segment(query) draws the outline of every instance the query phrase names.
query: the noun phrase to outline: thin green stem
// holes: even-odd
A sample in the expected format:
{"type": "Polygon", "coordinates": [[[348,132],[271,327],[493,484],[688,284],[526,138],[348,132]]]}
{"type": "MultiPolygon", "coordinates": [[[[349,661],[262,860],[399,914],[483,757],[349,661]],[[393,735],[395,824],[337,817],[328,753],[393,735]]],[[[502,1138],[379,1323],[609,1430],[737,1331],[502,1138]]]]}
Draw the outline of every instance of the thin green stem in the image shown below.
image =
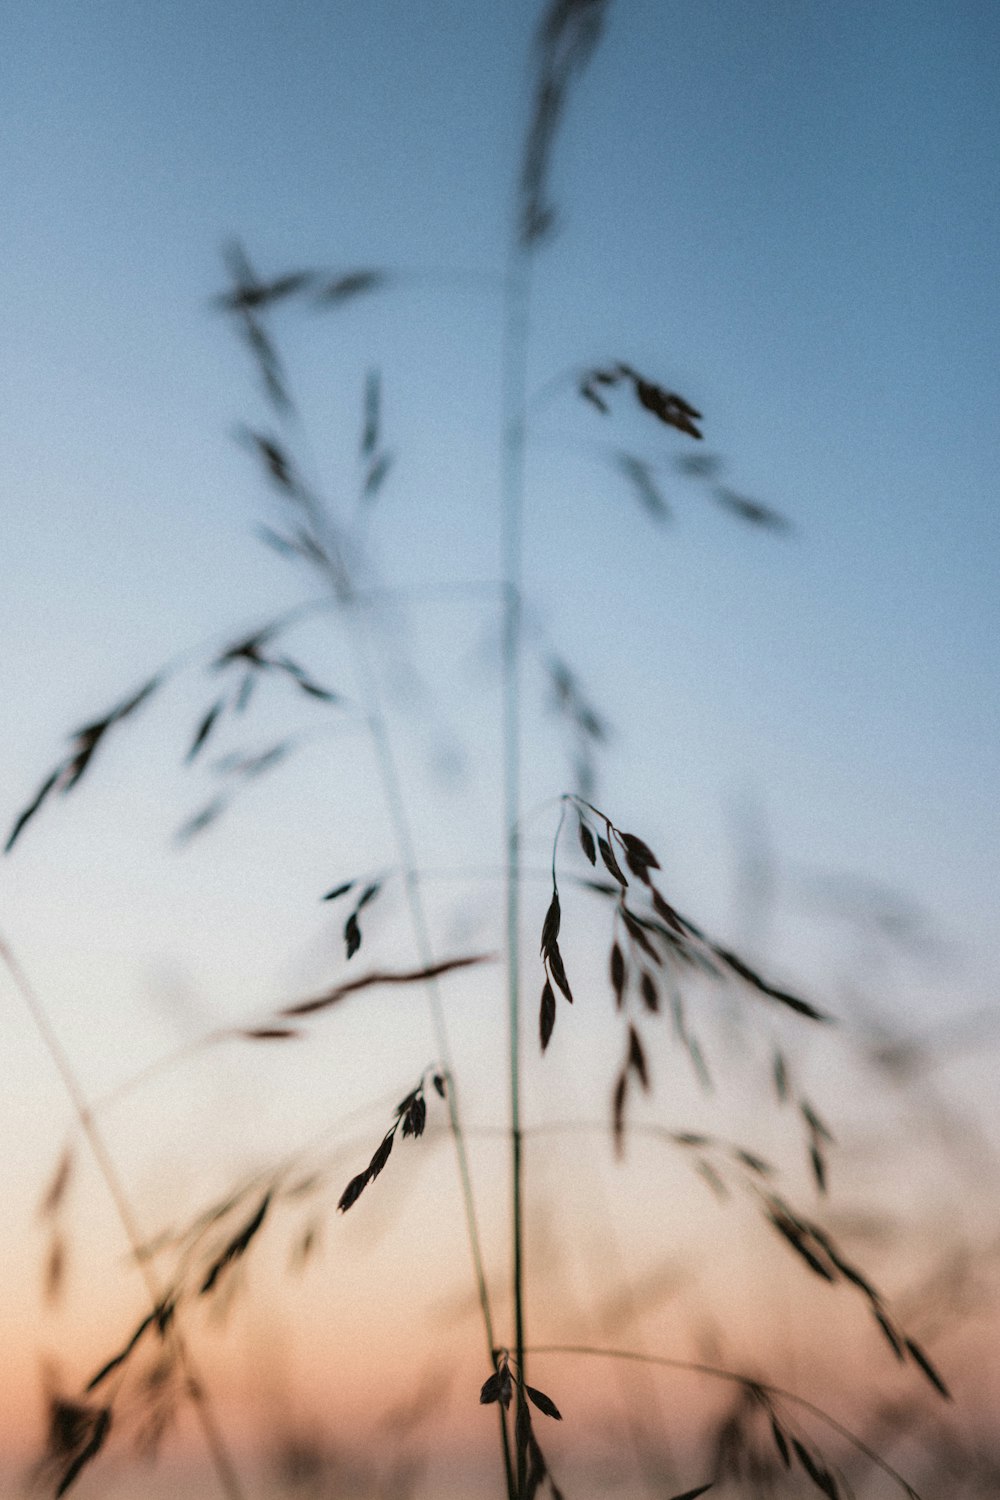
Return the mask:
{"type": "MultiPolygon", "coordinates": [[[[121,1177],[93,1116],[68,1056],[53,1027],[43,1004],[6,941],[0,936],[0,956],[59,1075],[122,1225],[154,1310],[163,1304],[163,1291],[149,1262],[142,1255],[143,1238],[121,1177]]],[[[184,1389],[193,1405],[221,1488],[229,1500],[245,1500],[244,1491],[215,1415],[213,1406],[184,1338],[174,1322],[170,1332],[184,1378],[184,1389]]]]}
{"type": "MultiPolygon", "coordinates": [[[[512,243],[505,293],[503,369],[503,439],[501,482],[501,531],[502,571],[506,587],[502,659],[503,773],[505,841],[505,894],[511,1138],[512,1262],[516,1360],[523,1377],[525,1372],[524,1238],[523,1163],[520,1091],[521,1060],[519,951],[520,947],[520,857],[521,671],[523,616],[523,509],[525,478],[526,385],[530,287],[528,257],[515,236],[512,243]]],[[[526,1482],[526,1454],[518,1453],[517,1496],[524,1493],[526,1482]]]]}
{"type": "MultiPolygon", "coordinates": [[[[339,528],[331,523],[324,508],[311,489],[303,489],[301,497],[315,535],[322,540],[325,561],[319,567],[328,579],[334,599],[347,613],[348,637],[397,851],[411,926],[421,966],[431,968],[434,956],[420,884],[416,847],[397,759],[382,704],[364,605],[355,591],[349,564],[341,545],[339,528]]],[[[466,1229],[484,1332],[491,1364],[496,1340],[468,1155],[455,1081],[450,1043],[439,986],[432,977],[424,982],[439,1059],[448,1077],[447,1102],[450,1129],[455,1150],[466,1229]]],[[[508,1495],[513,1500],[513,1467],[507,1428],[502,1409],[498,1416],[508,1495]]],[[[296,422],[303,441],[307,440],[300,421],[296,422]]]]}

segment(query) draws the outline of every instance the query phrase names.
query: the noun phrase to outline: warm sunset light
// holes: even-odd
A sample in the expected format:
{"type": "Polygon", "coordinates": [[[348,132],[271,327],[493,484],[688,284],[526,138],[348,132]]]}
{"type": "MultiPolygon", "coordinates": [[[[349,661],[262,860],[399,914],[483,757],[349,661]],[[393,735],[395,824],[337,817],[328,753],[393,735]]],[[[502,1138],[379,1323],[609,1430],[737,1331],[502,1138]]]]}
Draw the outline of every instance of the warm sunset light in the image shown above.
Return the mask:
{"type": "Polygon", "coordinates": [[[998,18],[985,6],[675,6],[667,0],[519,0],[513,4],[98,7],[15,5],[5,31],[6,269],[0,984],[5,1042],[0,1494],[132,1500],[747,1499],[982,1500],[999,1494],[997,1013],[997,660],[998,18]]]}

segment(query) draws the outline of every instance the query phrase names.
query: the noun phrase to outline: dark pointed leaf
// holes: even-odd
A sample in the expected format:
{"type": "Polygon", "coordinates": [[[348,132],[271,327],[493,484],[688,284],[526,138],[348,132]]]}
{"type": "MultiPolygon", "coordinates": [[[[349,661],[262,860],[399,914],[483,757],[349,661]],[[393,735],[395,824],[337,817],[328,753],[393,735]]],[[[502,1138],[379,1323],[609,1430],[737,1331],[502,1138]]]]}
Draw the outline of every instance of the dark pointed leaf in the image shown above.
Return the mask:
{"type": "Polygon", "coordinates": [[[923,1350],[912,1340],[908,1338],[905,1341],[905,1347],[930,1382],[946,1400],[951,1400],[951,1393],[923,1350]]]}
{"type": "Polygon", "coordinates": [[[528,1397],[537,1408],[545,1414],[557,1420],[562,1420],[561,1414],[553,1401],[543,1392],[526,1384],[525,1389],[528,1397]]]}
{"type": "Polygon", "coordinates": [[[360,895],[356,904],[355,911],[359,912],[372,900],[377,896],[382,887],[382,882],[379,880],[372,882],[366,886],[360,895]]]}
{"type": "Polygon", "coordinates": [[[657,889],[652,887],[652,898],[654,909],[673,930],[678,936],[684,936],[686,932],[685,924],[674,909],[663,897],[657,889]]]}
{"type": "Polygon", "coordinates": [[[394,462],[394,457],[391,453],[385,452],[374,458],[365,475],[362,487],[362,498],[368,502],[374,500],[388,475],[394,462]]]}
{"type": "Polygon", "coordinates": [[[356,913],[352,912],[347,919],[344,929],[344,936],[346,947],[346,955],[348,960],[353,957],[361,946],[362,936],[357,920],[356,913]]]}
{"type": "Polygon", "coordinates": [[[620,836],[626,852],[626,860],[630,869],[636,876],[644,881],[648,881],[648,869],[660,869],[659,861],[647,844],[635,835],[623,832],[620,836]]]}
{"type": "Polygon", "coordinates": [[[555,995],[550,982],[546,979],[541,997],[539,1024],[541,1048],[544,1053],[550,1040],[556,1017],[556,1006],[555,995]]]}
{"type": "Polygon", "coordinates": [[[43,783],[30,803],[16,818],[5,844],[5,853],[9,853],[25,826],[38,811],[67,769],[66,764],[61,764],[43,783]]]}
{"type": "Polygon", "coordinates": [[[828,1144],[835,1144],[834,1137],[826,1125],[819,1116],[814,1108],[804,1097],[800,1102],[800,1111],[811,1133],[815,1139],[824,1141],[828,1144]]]}
{"type": "Polygon", "coordinates": [[[368,459],[373,455],[378,445],[379,435],[381,397],[379,371],[373,370],[368,372],[366,380],[364,406],[364,423],[360,447],[362,456],[368,459]]]}
{"type": "Polygon", "coordinates": [[[366,1170],[351,1179],[338,1201],[338,1211],[345,1213],[358,1199],[370,1180],[369,1172],[366,1170]]]}
{"type": "Polygon", "coordinates": [[[759,992],[803,1015],[820,1022],[827,1022],[831,1018],[818,1010],[810,1004],[787,992],[771,986],[746,964],[733,952],[713,944],[712,950],[720,960],[736,974],[759,992]]]}
{"type": "Polygon", "coordinates": [[[775,1052],[772,1065],[774,1086],[779,1103],[785,1103],[789,1096],[788,1074],[785,1059],[780,1050],[775,1052]]]}
{"type": "Polygon", "coordinates": [[[616,1152],[620,1155],[623,1149],[625,1120],[625,1108],[629,1074],[626,1066],[619,1074],[614,1088],[612,1106],[612,1122],[613,1136],[616,1152]]]}
{"type": "Polygon", "coordinates": [[[590,381],[583,380],[578,385],[579,394],[593,405],[603,414],[608,414],[610,409],[606,401],[600,395],[590,381]]]}
{"type": "Polygon", "coordinates": [[[716,453],[684,453],[674,460],[677,470],[688,477],[698,479],[710,479],[720,472],[723,466],[721,459],[716,453]]]}
{"type": "Polygon", "coordinates": [[[345,273],[327,283],[316,299],[321,304],[340,304],[357,297],[379,289],[387,285],[389,281],[387,273],[381,269],[367,268],[345,273]]]}
{"type": "Polygon", "coordinates": [[[219,818],[228,805],[228,798],[219,796],[207,804],[178,829],[175,837],[179,843],[185,843],[206,829],[219,818]]]}
{"type": "Polygon", "coordinates": [[[831,1500],[839,1500],[839,1489],[833,1477],[819,1458],[810,1453],[806,1447],[796,1439],[792,1437],[792,1446],[802,1467],[819,1490],[831,1500]]]}
{"type": "Polygon", "coordinates": [[[561,913],[558,893],[554,890],[543,924],[540,952],[545,956],[556,941],[560,929],[561,913]]]}
{"type": "Polygon", "coordinates": [[[373,1156],[367,1170],[367,1179],[372,1182],[383,1170],[391,1154],[394,1141],[394,1132],[390,1131],[386,1134],[373,1156]]]}
{"type": "Polygon", "coordinates": [[[94,1459],[106,1441],[111,1424],[112,1417],[111,1408],[104,1408],[97,1413],[87,1442],[76,1455],[63,1473],[56,1488],[55,1495],[57,1500],[67,1492],[85,1466],[94,1459]]]}
{"type": "Polygon", "coordinates": [[[785,516],[772,508],[750,499],[725,486],[716,486],[712,492],[717,502],[744,522],[769,530],[786,532],[791,529],[791,524],[785,516]]]}
{"type": "Polygon", "coordinates": [[[770,1420],[772,1434],[775,1445],[786,1469],[791,1468],[791,1455],[787,1439],[775,1416],[772,1414],[770,1420]]]}
{"type": "Polygon", "coordinates": [[[200,1294],[205,1295],[213,1288],[222,1272],[235,1260],[241,1258],[262,1226],[271,1202],[271,1192],[267,1191],[263,1197],[258,1209],[244,1227],[233,1237],[213,1263],[200,1289],[200,1294]]]}
{"type": "Polygon", "coordinates": [[[196,757],[208,739],[215,724],[225,705],[225,699],[220,697],[209,709],[199,724],[185,758],[187,763],[191,763],[196,757]]]}
{"type": "Polygon", "coordinates": [[[628,883],[618,864],[609,842],[601,835],[598,839],[598,847],[603,861],[610,874],[625,889],[628,883]]]}
{"type": "Polygon", "coordinates": [[[701,419],[701,413],[683,398],[640,376],[635,372],[623,367],[623,372],[632,378],[636,396],[642,406],[663,422],[696,439],[701,439],[703,435],[694,423],[701,419]]]}
{"type": "Polygon", "coordinates": [[[402,1117],[402,1136],[416,1138],[422,1135],[426,1122],[426,1103],[422,1094],[418,1093],[412,1099],[402,1117]]]}
{"type": "Polygon", "coordinates": [[[68,1145],[61,1154],[52,1177],[39,1205],[38,1216],[43,1219],[53,1217],[63,1201],[73,1174],[73,1155],[71,1149],[68,1145]]]}
{"type": "Polygon", "coordinates": [[[902,1362],[905,1357],[902,1341],[889,1319],[877,1306],[873,1310],[876,1321],[888,1343],[898,1359],[902,1362]]]}
{"type": "Polygon", "coordinates": [[[616,940],[612,946],[609,963],[611,983],[615,997],[616,1009],[621,1010],[624,1004],[624,997],[627,980],[627,970],[623,952],[616,940]]]}
{"type": "Polygon", "coordinates": [[[619,908],[622,920],[631,938],[642,950],[651,959],[659,966],[662,965],[662,959],[653,946],[646,934],[643,922],[633,913],[626,909],[623,902],[619,908]]]}
{"type": "Polygon", "coordinates": [[[637,1075],[644,1091],[648,1091],[650,1086],[649,1075],[644,1050],[639,1036],[634,1027],[630,1026],[629,1031],[628,1054],[628,1064],[637,1075]]]}
{"type": "Polygon", "coordinates": [[[215,299],[215,305],[223,310],[232,312],[257,308],[291,296],[311,286],[316,281],[316,273],[311,272],[290,273],[266,283],[256,282],[240,283],[230,292],[222,294],[215,299]]]}
{"type": "Polygon", "coordinates": [[[776,1212],[769,1212],[767,1216],[772,1224],[806,1264],[823,1279],[832,1283],[837,1279],[830,1269],[804,1241],[803,1232],[796,1223],[784,1215],[776,1212]]]}
{"type": "Polygon", "coordinates": [[[552,978],[569,1003],[573,1004],[573,996],[568,981],[558,943],[553,942],[547,954],[547,961],[550,973],[552,978]]]}
{"type": "Polygon", "coordinates": [[[653,519],[660,522],[668,521],[672,514],[669,506],[656,485],[650,465],[631,454],[623,451],[616,455],[617,466],[627,479],[638,502],[653,519]]]}

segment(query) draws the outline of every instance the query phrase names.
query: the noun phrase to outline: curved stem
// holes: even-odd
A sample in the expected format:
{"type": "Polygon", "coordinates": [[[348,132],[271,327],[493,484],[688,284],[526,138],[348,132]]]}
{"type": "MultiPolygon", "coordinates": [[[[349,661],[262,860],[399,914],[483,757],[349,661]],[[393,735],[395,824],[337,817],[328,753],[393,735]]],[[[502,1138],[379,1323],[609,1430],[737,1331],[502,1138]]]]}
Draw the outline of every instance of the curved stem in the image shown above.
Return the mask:
{"type": "MultiPolygon", "coordinates": [[[[70,1061],[49,1019],[45,1008],[6,941],[0,936],[0,956],[60,1077],[122,1225],[154,1310],[162,1304],[163,1292],[148,1261],[141,1254],[143,1239],[122,1180],[100,1131],[95,1122],[70,1061]]],[[[221,1488],[229,1500],[245,1500],[244,1491],[215,1415],[214,1409],[183,1336],[174,1322],[170,1331],[184,1378],[184,1389],[192,1402],[221,1488]]]]}
{"type": "MultiPolygon", "coordinates": [[[[362,596],[355,592],[349,560],[345,555],[339,531],[311,488],[304,488],[300,497],[315,535],[323,541],[323,561],[317,565],[330,584],[333,601],[346,612],[349,643],[396,846],[411,926],[421,967],[432,967],[434,955],[420,884],[416,847],[398,763],[383,706],[362,596]]],[[[466,1142],[455,1083],[451,1049],[439,987],[433,977],[424,981],[435,1042],[448,1081],[447,1100],[450,1130],[454,1146],[467,1235],[486,1342],[491,1363],[496,1340],[466,1142]]],[[[508,1493],[513,1498],[513,1473],[508,1432],[501,1408],[499,1422],[508,1493]]],[[[295,405],[290,409],[302,441],[309,444],[295,405]]]]}
{"type": "Polygon", "coordinates": [[[548,1344],[531,1346],[528,1352],[535,1354],[561,1354],[637,1362],[704,1376],[735,1384],[798,1407],[822,1423],[876,1466],[905,1492],[909,1500],[921,1500],[920,1495],[908,1481],[861,1438],[810,1400],[783,1388],[728,1370],[706,1364],[626,1350],[610,1349],[581,1345],[548,1344]]]}

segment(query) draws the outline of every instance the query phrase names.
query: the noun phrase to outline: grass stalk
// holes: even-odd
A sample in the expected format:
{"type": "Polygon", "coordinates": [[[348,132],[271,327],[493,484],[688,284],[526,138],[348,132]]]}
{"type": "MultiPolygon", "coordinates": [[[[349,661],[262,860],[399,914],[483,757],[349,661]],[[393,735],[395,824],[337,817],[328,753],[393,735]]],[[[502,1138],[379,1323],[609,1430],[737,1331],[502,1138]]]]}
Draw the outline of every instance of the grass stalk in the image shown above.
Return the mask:
{"type": "MultiPolygon", "coordinates": [[[[523,1139],[521,1118],[520,951],[520,882],[521,678],[523,582],[523,511],[526,449],[525,434],[530,285],[528,256],[514,227],[504,300],[503,395],[501,491],[501,556],[505,598],[502,650],[502,722],[505,849],[505,927],[510,1093],[512,1280],[515,1331],[515,1354],[520,1377],[517,1400],[522,1403],[525,1380],[524,1207],[523,1139]]],[[[526,1453],[518,1452],[516,1495],[523,1495],[526,1484],[526,1453]]]]}
{"type": "Polygon", "coordinates": [[[907,1480],[860,1437],[812,1401],[784,1388],[716,1366],[629,1350],[600,1348],[595,1346],[550,1344],[533,1346],[529,1353],[567,1355],[636,1362],[703,1376],[736,1385],[762,1393],[767,1397],[786,1402],[805,1412],[846,1442],[896,1484],[910,1500],[923,1500],[919,1494],[907,1480]]]}
{"type": "MultiPolygon", "coordinates": [[[[321,537],[330,563],[325,567],[334,601],[344,609],[348,626],[347,633],[362,705],[372,743],[400,867],[409,919],[421,968],[429,968],[435,960],[421,888],[416,847],[396,754],[380,695],[363,601],[355,592],[349,568],[335,527],[330,525],[322,507],[306,492],[303,497],[314,532],[321,537]]],[[[497,1342],[487,1281],[464,1128],[461,1115],[449,1036],[439,986],[434,978],[424,981],[437,1053],[448,1080],[446,1102],[457,1167],[472,1268],[490,1364],[497,1342]]],[[[513,1461],[503,1408],[497,1412],[508,1500],[515,1500],[513,1461]]]]}
{"type": "MultiPolygon", "coordinates": [[[[163,1291],[149,1262],[141,1253],[144,1241],[122,1179],[96,1121],[65,1049],[61,1043],[40,997],[28,979],[9,944],[0,936],[0,957],[61,1080],[129,1243],[133,1259],[143,1278],[153,1311],[163,1303],[163,1291]]],[[[184,1376],[183,1389],[192,1403],[220,1488],[228,1500],[246,1500],[245,1492],[216,1416],[213,1405],[183,1335],[173,1322],[168,1335],[173,1340],[179,1364],[184,1376]]]]}

